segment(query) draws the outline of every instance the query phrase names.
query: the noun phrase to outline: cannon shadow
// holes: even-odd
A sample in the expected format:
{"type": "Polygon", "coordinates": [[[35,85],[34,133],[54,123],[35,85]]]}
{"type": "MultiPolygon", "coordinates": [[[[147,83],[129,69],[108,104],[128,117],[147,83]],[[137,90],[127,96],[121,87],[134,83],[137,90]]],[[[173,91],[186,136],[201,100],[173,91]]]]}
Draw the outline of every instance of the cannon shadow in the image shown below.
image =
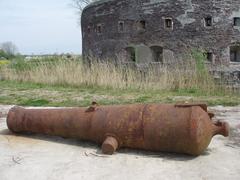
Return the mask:
{"type": "MultiPolygon", "coordinates": [[[[58,143],[73,146],[79,146],[85,148],[87,148],[96,149],[95,153],[97,154],[95,155],[103,155],[102,151],[101,150],[101,145],[95,143],[90,141],[85,140],[81,140],[70,138],[62,138],[64,137],[46,135],[30,133],[26,133],[16,134],[7,129],[3,129],[5,130],[0,130],[0,135],[8,137],[22,137],[30,139],[34,139],[44,141],[58,143]]],[[[159,158],[163,160],[184,161],[194,160],[197,157],[184,154],[173,153],[165,152],[157,152],[138,149],[122,148],[121,148],[113,155],[112,156],[119,154],[123,155],[124,154],[130,155],[131,156],[135,156],[136,158],[140,157],[149,158],[159,158]]],[[[211,151],[212,150],[208,148],[201,156],[206,156],[210,155],[211,151]]]]}

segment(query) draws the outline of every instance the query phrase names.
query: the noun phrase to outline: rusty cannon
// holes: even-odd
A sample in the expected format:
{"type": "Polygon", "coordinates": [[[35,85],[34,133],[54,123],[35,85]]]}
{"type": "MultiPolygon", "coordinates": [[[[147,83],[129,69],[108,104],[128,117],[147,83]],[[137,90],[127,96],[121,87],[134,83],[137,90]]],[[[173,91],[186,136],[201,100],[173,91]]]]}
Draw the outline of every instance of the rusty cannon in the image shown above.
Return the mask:
{"type": "Polygon", "coordinates": [[[9,112],[7,118],[7,124],[9,129],[15,133],[25,133],[23,132],[39,133],[64,137],[74,138],[93,141],[102,145],[102,152],[106,154],[112,154],[118,149],[122,147],[134,148],[155,151],[183,153],[196,156],[202,154],[209,144],[213,136],[219,134],[227,137],[229,132],[229,125],[225,122],[215,122],[211,120],[214,114],[207,112],[207,105],[203,104],[144,104],[126,105],[104,106],[99,106],[94,102],[91,107],[85,108],[44,109],[25,109],[21,107],[13,107],[9,112]]]}

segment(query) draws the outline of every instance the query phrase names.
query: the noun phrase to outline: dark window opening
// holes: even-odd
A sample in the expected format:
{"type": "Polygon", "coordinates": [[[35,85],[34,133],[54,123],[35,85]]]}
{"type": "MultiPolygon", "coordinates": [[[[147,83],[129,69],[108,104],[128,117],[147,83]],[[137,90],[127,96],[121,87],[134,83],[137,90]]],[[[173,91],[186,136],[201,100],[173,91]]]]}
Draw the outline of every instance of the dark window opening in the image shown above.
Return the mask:
{"type": "Polygon", "coordinates": [[[97,33],[100,34],[102,33],[102,24],[98,24],[97,27],[97,33]]]}
{"type": "Polygon", "coordinates": [[[240,46],[234,46],[230,47],[230,61],[233,62],[240,62],[240,46]]]}
{"type": "Polygon", "coordinates": [[[234,26],[240,26],[240,17],[235,17],[234,20],[234,26]]]}
{"type": "Polygon", "coordinates": [[[159,62],[163,63],[163,48],[159,46],[154,46],[150,47],[150,48],[152,52],[153,60],[155,62],[159,62]]]}
{"type": "Polygon", "coordinates": [[[211,52],[206,52],[205,55],[207,62],[213,62],[213,53],[211,52]]]}
{"type": "Polygon", "coordinates": [[[119,21],[118,24],[118,31],[120,32],[124,32],[124,22],[123,21],[119,21]]]}
{"type": "Polygon", "coordinates": [[[90,33],[91,33],[91,27],[89,25],[87,28],[87,32],[90,33]]]}
{"type": "Polygon", "coordinates": [[[212,17],[206,17],[205,20],[205,26],[208,27],[212,26],[212,17]]]}
{"type": "Polygon", "coordinates": [[[173,22],[171,18],[166,18],[165,21],[165,28],[172,29],[173,27],[173,22]]]}
{"type": "Polygon", "coordinates": [[[142,21],[139,21],[139,25],[140,29],[146,29],[146,22],[144,20],[140,20],[142,21]]]}
{"type": "Polygon", "coordinates": [[[136,62],[136,59],[135,48],[131,47],[127,47],[126,49],[127,55],[126,59],[128,60],[126,61],[132,62],[136,62]]]}

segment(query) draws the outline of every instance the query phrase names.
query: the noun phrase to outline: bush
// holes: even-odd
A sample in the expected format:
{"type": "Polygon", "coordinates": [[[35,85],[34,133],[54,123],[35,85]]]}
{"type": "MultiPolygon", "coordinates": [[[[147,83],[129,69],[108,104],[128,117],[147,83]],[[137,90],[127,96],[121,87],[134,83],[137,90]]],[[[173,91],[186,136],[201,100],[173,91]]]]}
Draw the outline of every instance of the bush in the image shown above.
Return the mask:
{"type": "Polygon", "coordinates": [[[15,57],[14,55],[10,54],[8,54],[2,50],[0,50],[0,57],[2,57],[9,60],[15,57]]]}
{"type": "Polygon", "coordinates": [[[205,65],[206,59],[207,59],[206,54],[206,53],[200,50],[194,49],[193,49],[191,54],[193,59],[195,60],[196,66],[196,71],[201,74],[204,75],[209,75],[209,73],[205,65]]]}
{"type": "Polygon", "coordinates": [[[4,65],[10,64],[10,61],[6,60],[0,60],[0,67],[4,65]]]}

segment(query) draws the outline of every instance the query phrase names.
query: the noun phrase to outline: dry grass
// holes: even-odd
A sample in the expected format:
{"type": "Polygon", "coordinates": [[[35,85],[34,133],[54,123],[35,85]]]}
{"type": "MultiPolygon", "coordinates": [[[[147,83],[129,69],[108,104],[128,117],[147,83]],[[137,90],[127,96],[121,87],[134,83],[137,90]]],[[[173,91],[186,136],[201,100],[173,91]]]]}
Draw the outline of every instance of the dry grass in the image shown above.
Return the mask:
{"type": "Polygon", "coordinates": [[[21,66],[17,65],[8,67],[1,68],[0,72],[3,78],[7,80],[14,80],[24,82],[30,82],[47,84],[52,85],[88,86],[94,86],[118,89],[131,89],[154,90],[178,90],[180,89],[193,90],[197,89],[209,93],[213,93],[220,88],[215,85],[215,84],[212,78],[205,69],[200,69],[196,67],[196,63],[192,63],[195,61],[190,61],[184,62],[184,67],[182,63],[175,64],[175,67],[163,66],[159,67],[153,66],[143,70],[142,72],[139,68],[134,68],[124,65],[115,65],[111,63],[100,63],[95,61],[89,66],[84,64],[79,60],[69,61],[63,60],[59,60],[52,63],[48,63],[40,61],[31,63],[22,62],[21,66]]]}

